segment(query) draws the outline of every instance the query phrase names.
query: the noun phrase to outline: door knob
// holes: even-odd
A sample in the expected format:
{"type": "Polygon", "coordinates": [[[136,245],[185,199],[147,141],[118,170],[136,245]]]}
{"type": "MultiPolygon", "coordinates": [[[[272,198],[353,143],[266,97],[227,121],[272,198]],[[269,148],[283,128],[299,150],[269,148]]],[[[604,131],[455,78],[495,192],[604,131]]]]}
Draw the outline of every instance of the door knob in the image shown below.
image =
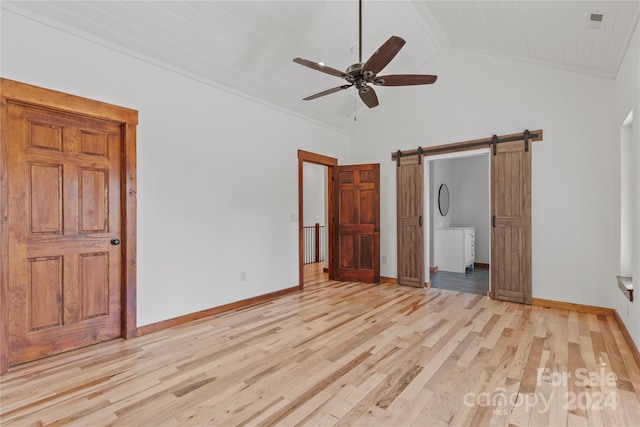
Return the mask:
{"type": "Polygon", "coordinates": [[[379,232],[380,230],[380,228],[378,227],[374,227],[374,232],[379,232]]]}
{"type": "Polygon", "coordinates": [[[120,240],[118,239],[112,239],[111,242],[112,245],[118,245],[120,244],[120,240]]]}

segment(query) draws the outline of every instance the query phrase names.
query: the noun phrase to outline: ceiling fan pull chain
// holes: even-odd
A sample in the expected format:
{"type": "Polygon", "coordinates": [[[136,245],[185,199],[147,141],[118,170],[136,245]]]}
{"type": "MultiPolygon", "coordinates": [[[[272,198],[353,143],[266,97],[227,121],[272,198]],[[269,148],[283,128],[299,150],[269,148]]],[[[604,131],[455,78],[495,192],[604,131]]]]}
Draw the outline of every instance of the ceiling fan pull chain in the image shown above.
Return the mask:
{"type": "Polygon", "coordinates": [[[354,91],[354,122],[357,122],[357,99],[354,91]]]}

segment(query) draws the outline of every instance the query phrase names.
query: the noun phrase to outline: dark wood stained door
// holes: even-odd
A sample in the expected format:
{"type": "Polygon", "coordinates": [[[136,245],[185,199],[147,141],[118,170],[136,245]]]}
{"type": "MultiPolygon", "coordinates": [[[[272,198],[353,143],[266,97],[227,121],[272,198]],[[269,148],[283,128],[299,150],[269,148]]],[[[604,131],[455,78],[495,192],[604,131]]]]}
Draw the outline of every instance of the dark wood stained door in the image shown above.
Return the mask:
{"type": "Polygon", "coordinates": [[[401,157],[397,170],[397,228],[398,239],[397,276],[398,284],[424,288],[424,231],[422,226],[423,222],[423,198],[424,176],[422,160],[418,155],[407,157],[401,157]]]}
{"type": "Polygon", "coordinates": [[[491,167],[492,181],[491,195],[492,219],[491,252],[491,278],[492,294],[494,299],[531,304],[531,151],[525,151],[524,141],[498,143],[496,155],[492,155],[491,167]]]}
{"type": "Polygon", "coordinates": [[[379,229],[380,207],[379,197],[380,177],[379,164],[358,165],[339,166],[337,172],[337,182],[335,186],[335,212],[334,243],[335,247],[334,254],[336,280],[375,283],[380,283],[380,238],[379,229]]]}
{"type": "Polygon", "coordinates": [[[8,278],[9,312],[9,364],[14,365],[121,336],[121,246],[112,244],[111,239],[121,239],[121,156],[122,132],[120,124],[68,113],[11,103],[7,107],[9,127],[7,131],[8,144],[9,244],[8,278]]]}

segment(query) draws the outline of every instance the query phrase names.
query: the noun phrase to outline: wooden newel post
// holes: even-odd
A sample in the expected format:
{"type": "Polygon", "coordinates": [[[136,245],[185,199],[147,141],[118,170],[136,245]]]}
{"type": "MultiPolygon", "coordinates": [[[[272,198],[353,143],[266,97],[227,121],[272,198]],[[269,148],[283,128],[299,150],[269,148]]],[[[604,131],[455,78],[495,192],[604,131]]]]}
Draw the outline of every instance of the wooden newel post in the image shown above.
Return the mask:
{"type": "Polygon", "coordinates": [[[315,262],[319,262],[320,260],[320,227],[319,223],[315,223],[315,262]]]}

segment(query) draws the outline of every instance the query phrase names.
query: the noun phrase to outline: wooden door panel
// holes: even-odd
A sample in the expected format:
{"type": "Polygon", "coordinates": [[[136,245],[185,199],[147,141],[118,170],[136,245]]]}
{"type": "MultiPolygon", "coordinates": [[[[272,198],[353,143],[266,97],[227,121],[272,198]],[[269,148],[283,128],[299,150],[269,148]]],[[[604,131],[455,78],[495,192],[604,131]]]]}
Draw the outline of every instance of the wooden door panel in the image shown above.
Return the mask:
{"type": "Polygon", "coordinates": [[[355,260],[354,258],[356,245],[355,242],[354,235],[345,233],[344,232],[339,234],[339,269],[352,269],[356,268],[355,260]]]}
{"type": "Polygon", "coordinates": [[[338,204],[339,207],[338,212],[339,217],[338,222],[343,225],[350,224],[355,224],[356,222],[354,218],[355,206],[355,196],[354,191],[344,188],[340,190],[340,194],[338,204]]]}
{"type": "Polygon", "coordinates": [[[38,164],[31,163],[29,166],[29,190],[30,198],[29,202],[30,234],[43,234],[45,233],[62,234],[63,230],[63,216],[62,209],[63,201],[62,192],[63,166],[60,164],[38,164]]]}
{"type": "Polygon", "coordinates": [[[81,321],[99,316],[103,316],[109,314],[109,264],[108,253],[100,252],[102,253],[79,254],[79,259],[80,297],[82,310],[81,315],[81,321]]]}
{"type": "Polygon", "coordinates": [[[30,137],[28,140],[28,146],[31,148],[42,148],[57,151],[62,151],[62,128],[61,126],[49,123],[40,123],[36,121],[30,121],[29,126],[30,137]]]}
{"type": "Polygon", "coordinates": [[[375,193],[373,188],[370,189],[362,188],[361,187],[360,192],[359,203],[360,201],[359,218],[358,223],[362,225],[366,224],[373,225],[375,224],[375,214],[372,209],[374,203],[375,193]]]}
{"type": "Polygon", "coordinates": [[[106,169],[97,169],[79,168],[79,229],[80,233],[108,232],[108,227],[109,197],[108,180],[109,171],[106,169]]]}
{"type": "Polygon", "coordinates": [[[338,181],[335,187],[336,195],[336,217],[334,230],[335,236],[334,240],[336,257],[335,274],[337,280],[345,280],[378,283],[380,272],[379,257],[380,251],[379,244],[379,165],[375,164],[365,165],[339,166],[337,175],[338,181]]]}
{"type": "Polygon", "coordinates": [[[373,234],[359,234],[359,251],[360,256],[359,263],[359,267],[362,269],[370,270],[374,269],[375,265],[374,242],[374,238],[373,234]]]}
{"type": "Polygon", "coordinates": [[[531,304],[531,219],[530,215],[531,193],[531,152],[524,149],[524,140],[498,144],[496,154],[492,156],[492,200],[493,224],[491,240],[491,285],[493,298],[508,301],[531,304]]]}
{"type": "Polygon", "coordinates": [[[29,322],[28,329],[30,332],[63,325],[62,296],[63,284],[63,260],[61,256],[57,257],[30,258],[28,261],[29,275],[29,286],[26,290],[31,293],[26,299],[32,303],[28,308],[29,312],[28,316],[29,322]],[[51,304],[52,301],[57,301],[59,304],[51,304]]]}
{"type": "Polygon", "coordinates": [[[121,336],[121,246],[110,245],[110,239],[121,238],[120,179],[121,157],[121,129],[119,124],[35,107],[8,104],[8,114],[11,125],[8,132],[11,153],[8,171],[10,231],[9,250],[11,256],[9,264],[9,363],[13,365],[121,336]]]}
{"type": "Polygon", "coordinates": [[[354,183],[354,179],[355,171],[342,168],[339,168],[338,175],[338,183],[341,184],[352,184],[354,183]]]}
{"type": "Polygon", "coordinates": [[[79,152],[85,155],[101,157],[107,159],[108,157],[108,150],[109,144],[108,139],[108,135],[103,133],[87,131],[88,130],[80,130],[80,147],[79,152]]]}
{"type": "Polygon", "coordinates": [[[422,227],[424,178],[422,161],[417,156],[401,157],[399,166],[396,167],[397,171],[397,226],[398,240],[397,279],[399,284],[417,287],[424,287],[424,232],[422,227]]]}

